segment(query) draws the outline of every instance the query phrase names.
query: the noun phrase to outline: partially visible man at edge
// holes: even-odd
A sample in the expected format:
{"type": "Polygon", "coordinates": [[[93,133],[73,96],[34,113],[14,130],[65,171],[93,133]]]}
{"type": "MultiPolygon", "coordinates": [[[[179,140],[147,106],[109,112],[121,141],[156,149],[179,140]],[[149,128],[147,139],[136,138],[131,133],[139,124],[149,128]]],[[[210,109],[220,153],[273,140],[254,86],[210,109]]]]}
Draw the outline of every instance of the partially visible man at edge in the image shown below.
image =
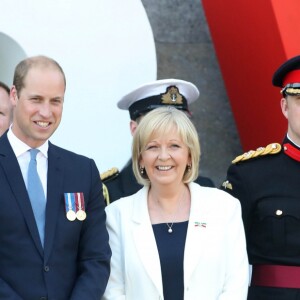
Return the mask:
{"type": "Polygon", "coordinates": [[[282,143],[273,143],[245,153],[236,157],[227,172],[227,178],[222,185],[223,189],[240,200],[242,209],[242,214],[246,236],[249,261],[253,268],[251,284],[249,289],[248,300],[300,300],[300,186],[299,182],[300,174],[300,56],[296,56],[283,63],[274,74],[272,81],[273,85],[281,88],[282,97],[280,102],[282,114],[287,120],[287,133],[282,143]]]}
{"type": "Polygon", "coordinates": [[[111,255],[105,223],[106,219],[102,187],[98,170],[93,160],[58,147],[49,142],[49,138],[59,126],[62,115],[66,82],[64,72],[58,63],[52,59],[44,56],[35,56],[21,61],[16,67],[10,95],[14,108],[13,122],[9,130],[0,139],[0,201],[1,205],[0,216],[1,221],[0,232],[0,299],[29,300],[37,299],[44,300],[65,300],[100,299],[105,290],[110,272],[110,259],[111,255]]]}
{"type": "MultiPolygon", "coordinates": [[[[156,108],[164,106],[172,106],[187,113],[190,117],[189,105],[198,99],[200,93],[198,89],[193,83],[178,79],[164,79],[144,84],[125,95],[118,103],[118,108],[129,111],[130,117],[130,129],[132,137],[142,117],[150,111],[156,108]]],[[[136,193],[142,186],[138,184],[135,178],[132,167],[132,161],[131,158],[120,173],[115,167],[101,174],[101,178],[104,184],[104,193],[107,204],[116,200],[136,193]]],[[[214,187],[214,183],[209,177],[200,176],[194,181],[203,186],[214,187]]]]}
{"type": "Polygon", "coordinates": [[[3,82],[0,81],[0,137],[8,128],[12,121],[13,112],[13,108],[10,99],[10,90],[8,86],[3,82]]]}

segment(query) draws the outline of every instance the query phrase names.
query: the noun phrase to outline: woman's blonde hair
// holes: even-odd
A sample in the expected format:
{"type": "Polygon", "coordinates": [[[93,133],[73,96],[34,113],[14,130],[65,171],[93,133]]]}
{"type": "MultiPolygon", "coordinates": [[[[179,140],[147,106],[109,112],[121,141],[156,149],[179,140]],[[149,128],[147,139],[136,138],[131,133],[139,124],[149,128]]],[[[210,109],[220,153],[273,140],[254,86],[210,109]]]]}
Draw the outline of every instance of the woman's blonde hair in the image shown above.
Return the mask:
{"type": "Polygon", "coordinates": [[[161,136],[165,135],[176,128],[179,135],[185,145],[187,146],[191,160],[191,166],[187,166],[186,171],[183,177],[183,182],[188,183],[195,180],[198,176],[200,156],[200,146],[198,134],[195,127],[185,113],[173,107],[169,106],[166,107],[156,108],[145,115],[140,122],[133,137],[132,150],[132,155],[133,171],[138,182],[143,185],[150,185],[150,182],[145,170],[141,173],[140,163],[141,155],[146,146],[149,142],[154,134],[161,136]]]}

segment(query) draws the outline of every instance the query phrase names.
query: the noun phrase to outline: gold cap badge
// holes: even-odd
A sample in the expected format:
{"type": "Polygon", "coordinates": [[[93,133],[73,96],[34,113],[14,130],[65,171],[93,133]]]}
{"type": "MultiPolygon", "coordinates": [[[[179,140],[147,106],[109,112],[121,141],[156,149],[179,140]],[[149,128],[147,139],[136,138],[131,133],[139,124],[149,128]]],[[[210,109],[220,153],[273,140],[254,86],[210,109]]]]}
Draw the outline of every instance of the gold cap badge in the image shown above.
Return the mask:
{"type": "Polygon", "coordinates": [[[183,104],[183,96],[179,93],[179,89],[175,86],[169,86],[167,89],[166,93],[161,95],[163,96],[161,98],[163,104],[183,104]]]}

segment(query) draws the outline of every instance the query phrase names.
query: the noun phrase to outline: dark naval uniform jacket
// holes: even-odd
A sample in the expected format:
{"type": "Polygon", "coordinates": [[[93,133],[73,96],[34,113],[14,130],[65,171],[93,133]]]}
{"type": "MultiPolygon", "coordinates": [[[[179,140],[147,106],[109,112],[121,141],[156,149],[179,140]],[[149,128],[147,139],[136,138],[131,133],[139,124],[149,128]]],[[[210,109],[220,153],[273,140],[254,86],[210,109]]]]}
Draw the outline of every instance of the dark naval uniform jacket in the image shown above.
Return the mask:
{"type": "Polygon", "coordinates": [[[252,283],[249,289],[248,299],[255,300],[300,300],[300,148],[285,137],[282,145],[272,144],[265,148],[259,148],[255,151],[248,152],[236,158],[236,162],[229,167],[226,180],[221,188],[237,198],[241,203],[243,220],[246,234],[249,262],[253,267],[252,283]]]}
{"type": "MultiPolygon", "coordinates": [[[[124,197],[131,195],[135,193],[142,188],[142,185],[138,184],[135,178],[132,167],[132,160],[130,160],[122,170],[121,172],[111,177],[106,179],[102,179],[107,189],[109,199],[109,203],[124,197]]],[[[203,186],[214,187],[214,182],[209,178],[200,176],[194,181],[203,186]]]]}

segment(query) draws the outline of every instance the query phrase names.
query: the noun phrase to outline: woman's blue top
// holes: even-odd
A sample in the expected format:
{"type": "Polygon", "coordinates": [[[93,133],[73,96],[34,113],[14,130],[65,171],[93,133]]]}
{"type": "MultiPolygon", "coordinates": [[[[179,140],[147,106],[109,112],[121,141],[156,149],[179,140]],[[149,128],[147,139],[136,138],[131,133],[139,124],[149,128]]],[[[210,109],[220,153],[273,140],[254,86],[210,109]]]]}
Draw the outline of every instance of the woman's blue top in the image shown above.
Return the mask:
{"type": "MultiPolygon", "coordinates": [[[[172,229],[172,233],[168,232],[168,227],[166,223],[157,224],[153,224],[153,229],[159,254],[161,267],[163,288],[164,300],[183,300],[184,296],[184,270],[183,268],[184,252],[186,236],[187,233],[188,221],[183,221],[185,222],[173,223],[172,229]]],[[[169,222],[169,227],[171,224],[169,222]]]]}

